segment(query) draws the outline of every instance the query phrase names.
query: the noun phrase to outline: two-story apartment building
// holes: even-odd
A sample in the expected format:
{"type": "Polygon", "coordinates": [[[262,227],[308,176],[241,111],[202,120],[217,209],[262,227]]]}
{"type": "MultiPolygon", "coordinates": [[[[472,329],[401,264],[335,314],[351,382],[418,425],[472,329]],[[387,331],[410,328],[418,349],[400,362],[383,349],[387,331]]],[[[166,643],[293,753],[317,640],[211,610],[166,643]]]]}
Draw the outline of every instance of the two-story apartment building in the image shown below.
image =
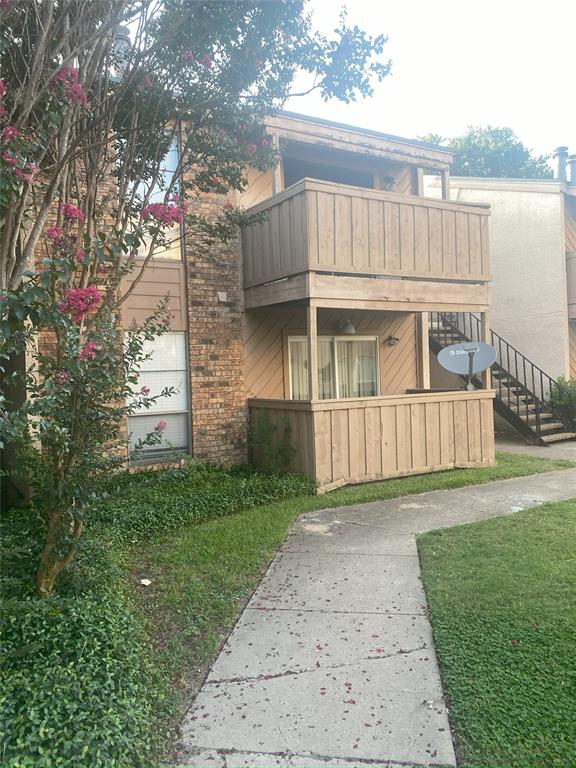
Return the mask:
{"type": "MultiPolygon", "coordinates": [[[[129,427],[136,435],[149,430],[160,414],[168,424],[165,444],[220,463],[246,460],[248,424],[265,414],[278,439],[287,432],[294,451],[293,469],[307,473],[324,490],[342,484],[452,468],[492,464],[494,457],[492,390],[430,392],[428,322],[430,312],[475,312],[488,334],[489,280],[488,205],[449,201],[450,152],[441,147],[289,113],[270,118],[265,128],[281,150],[281,163],[269,172],[248,171],[249,185],[235,202],[264,217],[244,227],[238,244],[218,247],[209,255],[197,255],[185,240],[181,255],[170,251],[155,259],[125,306],[124,323],[145,315],[161,295],[169,293],[173,319],[171,332],[157,342],[141,379],[156,391],[167,385],[179,386],[180,395],[158,403],[153,412],[131,418],[129,427]],[[423,197],[423,173],[431,168],[441,176],[443,200],[423,197]]],[[[219,209],[225,200],[208,194],[198,203],[207,214],[219,209]]]]}

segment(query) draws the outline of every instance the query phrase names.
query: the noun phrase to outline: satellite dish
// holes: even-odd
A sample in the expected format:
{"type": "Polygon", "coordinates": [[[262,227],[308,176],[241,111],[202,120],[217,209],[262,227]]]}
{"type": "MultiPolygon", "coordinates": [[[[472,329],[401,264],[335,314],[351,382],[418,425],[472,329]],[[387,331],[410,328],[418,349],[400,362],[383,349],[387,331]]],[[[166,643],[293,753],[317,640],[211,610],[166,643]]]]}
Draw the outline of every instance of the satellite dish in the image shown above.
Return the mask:
{"type": "Polygon", "coordinates": [[[472,375],[483,371],[490,367],[496,360],[497,354],[494,347],[484,342],[463,342],[465,343],[454,344],[446,347],[439,352],[437,356],[438,361],[442,367],[451,372],[468,377],[468,389],[474,388],[471,382],[472,375]]]}

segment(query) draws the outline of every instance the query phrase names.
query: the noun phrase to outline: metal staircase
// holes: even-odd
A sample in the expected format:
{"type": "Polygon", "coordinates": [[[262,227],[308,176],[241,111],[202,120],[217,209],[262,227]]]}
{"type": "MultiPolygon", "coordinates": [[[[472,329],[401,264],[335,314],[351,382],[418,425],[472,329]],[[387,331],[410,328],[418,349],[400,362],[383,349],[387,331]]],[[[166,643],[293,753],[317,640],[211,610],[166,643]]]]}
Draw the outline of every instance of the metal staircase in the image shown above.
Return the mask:
{"type": "MultiPolygon", "coordinates": [[[[548,404],[549,395],[555,381],[499,335],[491,330],[491,343],[497,351],[497,358],[492,367],[492,386],[496,392],[493,408],[529,442],[543,445],[576,437],[551,410],[548,404]]],[[[472,313],[443,313],[435,312],[430,314],[429,341],[431,350],[436,353],[448,345],[468,341],[483,341],[481,319],[472,313]]],[[[482,383],[478,377],[472,380],[476,387],[481,387],[482,383]]]]}

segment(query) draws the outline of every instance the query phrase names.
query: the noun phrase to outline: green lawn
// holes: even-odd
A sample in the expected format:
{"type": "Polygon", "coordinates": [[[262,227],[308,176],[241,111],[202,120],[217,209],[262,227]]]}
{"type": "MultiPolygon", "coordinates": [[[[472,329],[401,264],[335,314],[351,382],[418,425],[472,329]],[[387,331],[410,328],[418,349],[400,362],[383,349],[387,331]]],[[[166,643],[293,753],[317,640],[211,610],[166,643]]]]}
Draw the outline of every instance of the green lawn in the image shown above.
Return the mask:
{"type": "Polygon", "coordinates": [[[177,678],[179,695],[188,700],[234,623],[245,602],[257,585],[264,570],[285,537],[289,526],[298,515],[313,510],[392,498],[435,490],[460,487],[575,466],[570,462],[499,453],[497,467],[456,470],[420,476],[415,476],[356,486],[350,486],[319,496],[302,496],[281,501],[220,519],[180,529],[133,551],[133,568],[138,577],[151,578],[152,584],[146,588],[138,588],[137,599],[160,650],[168,673],[177,678]]]}
{"type": "Polygon", "coordinates": [[[465,768],[572,768],[576,765],[576,499],[528,510],[506,517],[427,534],[418,539],[422,570],[438,654],[449,703],[452,723],[460,750],[460,765],[465,768]]]}

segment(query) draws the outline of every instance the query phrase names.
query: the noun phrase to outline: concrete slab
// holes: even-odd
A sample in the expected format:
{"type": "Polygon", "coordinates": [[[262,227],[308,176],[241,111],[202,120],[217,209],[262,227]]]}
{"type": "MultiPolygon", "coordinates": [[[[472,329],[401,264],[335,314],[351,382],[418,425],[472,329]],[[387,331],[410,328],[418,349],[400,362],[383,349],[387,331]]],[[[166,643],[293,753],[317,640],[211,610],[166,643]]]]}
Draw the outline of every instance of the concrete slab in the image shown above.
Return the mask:
{"type": "Polygon", "coordinates": [[[283,552],[306,552],[365,555],[370,554],[417,556],[415,541],[408,539],[404,533],[398,534],[381,525],[377,525],[368,538],[365,524],[338,519],[336,515],[330,514],[324,518],[319,515],[315,518],[307,517],[296,522],[283,547],[283,552]]]}
{"type": "Polygon", "coordinates": [[[425,596],[420,577],[418,560],[414,557],[392,557],[380,555],[346,555],[326,553],[317,553],[311,557],[309,553],[291,552],[282,551],[276,558],[247,607],[263,611],[281,608],[336,611],[341,612],[422,613],[425,596]]]}
{"type": "Polygon", "coordinates": [[[338,668],[322,669],[274,678],[230,683],[208,683],[203,687],[183,725],[183,737],[188,744],[204,749],[218,748],[245,751],[307,753],[347,759],[378,759],[383,756],[399,762],[423,764],[432,761],[454,765],[454,755],[435,657],[425,649],[410,653],[360,661],[338,668]]]}
{"type": "Polygon", "coordinates": [[[341,666],[362,660],[378,658],[396,653],[432,648],[432,635],[427,617],[422,615],[395,615],[282,610],[262,611],[247,609],[242,615],[207,678],[208,682],[243,680],[341,666]]]}
{"type": "Polygon", "coordinates": [[[439,491],[387,501],[308,513],[297,521],[283,549],[275,558],[215,664],[184,723],[180,763],[191,767],[254,768],[274,765],[307,768],[318,766],[403,765],[455,766],[455,758],[419,572],[415,533],[470,522],[576,496],[576,468],[451,491],[439,491]]]}
{"type": "MultiPolygon", "coordinates": [[[[361,515],[356,507],[352,508],[353,526],[366,526],[371,529],[384,528],[391,537],[402,538],[403,534],[419,533],[440,528],[469,523],[496,516],[514,513],[523,509],[554,501],[558,501],[576,495],[576,469],[569,469],[446,491],[434,491],[413,496],[366,504],[361,515]]],[[[345,521],[349,520],[347,508],[315,511],[315,524],[334,520],[335,512],[339,513],[338,519],[345,521]]],[[[376,535],[373,529],[371,536],[376,535]]],[[[300,520],[307,519],[304,515],[300,520]]]]}
{"type": "Polygon", "coordinates": [[[496,446],[496,451],[505,451],[525,455],[531,455],[540,458],[555,458],[576,461],[576,440],[561,441],[544,446],[530,445],[526,444],[521,438],[509,437],[497,439],[496,446]]]}

